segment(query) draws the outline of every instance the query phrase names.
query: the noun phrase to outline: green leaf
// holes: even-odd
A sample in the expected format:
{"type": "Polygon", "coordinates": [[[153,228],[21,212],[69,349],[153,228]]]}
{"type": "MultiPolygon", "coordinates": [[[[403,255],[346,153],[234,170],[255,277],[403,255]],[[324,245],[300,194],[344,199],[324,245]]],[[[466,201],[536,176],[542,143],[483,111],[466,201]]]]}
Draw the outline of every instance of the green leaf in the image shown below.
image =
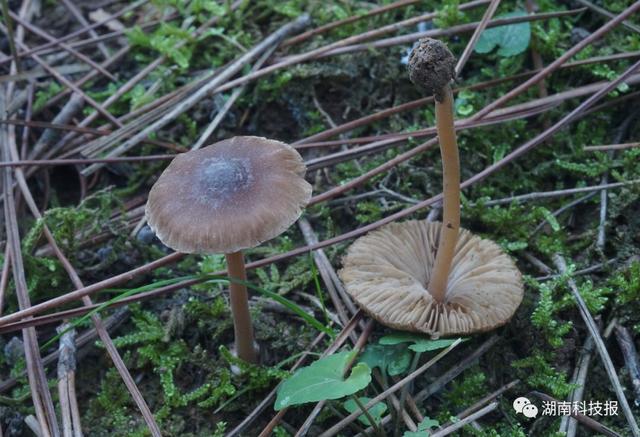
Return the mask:
{"type": "Polygon", "coordinates": [[[468,104],[460,102],[459,103],[457,99],[456,102],[456,111],[459,115],[463,116],[467,116],[471,114],[474,110],[474,106],[472,104],[468,104]]]}
{"type": "Polygon", "coordinates": [[[474,92],[467,89],[462,89],[458,94],[456,98],[454,103],[455,109],[458,114],[462,116],[467,116],[471,114],[474,110],[473,100],[475,96],[474,92]]]}
{"type": "Polygon", "coordinates": [[[406,371],[410,365],[411,355],[405,346],[401,345],[368,345],[361,357],[359,361],[365,363],[371,368],[378,367],[381,371],[386,372],[392,376],[396,376],[406,371]]]}
{"type": "MultiPolygon", "coordinates": [[[[378,402],[368,409],[369,414],[374,419],[375,424],[379,424],[383,415],[387,410],[387,405],[382,402],[378,402]]],[[[360,407],[357,404],[353,399],[348,399],[343,405],[346,410],[350,413],[353,413],[357,411],[361,411],[360,407]]],[[[358,416],[358,420],[366,426],[374,426],[370,422],[367,416],[364,413],[358,416]]],[[[359,397],[360,404],[366,405],[372,398],[366,397],[359,397]]]]}
{"type": "Polygon", "coordinates": [[[393,345],[403,343],[413,343],[425,339],[421,335],[408,332],[395,332],[380,338],[378,343],[382,345],[393,345]]]}
{"type": "Polygon", "coordinates": [[[426,417],[418,426],[418,430],[416,432],[406,431],[402,437],[428,437],[430,434],[430,429],[439,426],[439,422],[436,420],[428,418],[430,417],[426,417]]]}
{"type": "Polygon", "coordinates": [[[526,249],[528,247],[528,243],[525,241],[513,241],[511,242],[507,242],[502,245],[504,249],[508,251],[513,252],[526,249]]]}
{"type": "Polygon", "coordinates": [[[508,144],[504,143],[502,143],[495,146],[493,153],[493,162],[495,163],[501,160],[505,155],[509,148],[508,144]]]}
{"type": "Polygon", "coordinates": [[[559,223],[556,218],[551,211],[544,207],[540,207],[539,209],[545,219],[549,224],[551,227],[553,231],[558,232],[561,228],[560,224],[559,223]]]}
{"type": "MultiPolygon", "coordinates": [[[[496,46],[499,47],[497,54],[504,57],[509,57],[517,55],[525,51],[529,45],[531,34],[531,28],[528,22],[514,24],[501,26],[485,30],[481,35],[474,50],[478,53],[490,53],[496,46]]],[[[522,10],[500,15],[495,18],[508,18],[525,16],[528,14],[522,10]]]]}
{"type": "Polygon", "coordinates": [[[299,369],[278,388],[277,396],[274,408],[278,411],[289,406],[312,402],[317,402],[322,400],[337,399],[353,394],[367,386],[371,380],[371,369],[364,363],[358,363],[352,370],[348,378],[344,379],[343,375],[349,361],[355,356],[356,352],[352,351],[334,354],[320,359],[309,366],[299,369]]]}
{"type": "Polygon", "coordinates": [[[417,334],[403,332],[399,332],[382,337],[379,341],[379,343],[385,345],[392,345],[402,343],[414,343],[408,347],[413,351],[421,353],[445,348],[456,342],[458,339],[443,339],[435,340],[429,339],[417,334]]]}
{"type": "Polygon", "coordinates": [[[300,16],[302,14],[302,10],[300,9],[299,2],[292,0],[289,1],[281,2],[274,2],[272,6],[275,11],[283,15],[293,18],[300,16]]]}
{"type": "Polygon", "coordinates": [[[132,28],[125,31],[125,35],[129,38],[130,45],[147,46],[150,44],[150,36],[142,30],[138,25],[132,28]]]}

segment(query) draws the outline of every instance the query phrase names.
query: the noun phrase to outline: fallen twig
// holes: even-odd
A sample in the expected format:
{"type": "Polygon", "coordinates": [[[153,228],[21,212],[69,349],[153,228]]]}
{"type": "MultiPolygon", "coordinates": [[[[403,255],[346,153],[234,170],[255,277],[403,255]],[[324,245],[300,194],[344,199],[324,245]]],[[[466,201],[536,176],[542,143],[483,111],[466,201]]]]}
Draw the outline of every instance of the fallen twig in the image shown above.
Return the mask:
{"type": "Polygon", "coordinates": [[[82,436],[81,425],[78,419],[79,415],[78,407],[75,392],[76,348],[75,343],[76,332],[70,325],[65,323],[58,328],[58,332],[62,334],[59,342],[58,379],[58,389],[61,414],[62,428],[62,437],[77,437],[82,436]]]}
{"type": "MultiPolygon", "coordinates": [[[[129,392],[140,410],[151,433],[155,437],[161,436],[160,430],[152,413],[119,354],[99,315],[94,313],[91,318],[98,334],[129,392]]],[[[67,273],[74,287],[84,287],[81,279],[69,261],[59,248],[48,227],[45,222],[42,230],[53,251],[67,273]]],[[[29,209],[36,218],[42,220],[43,216],[39,210],[27,185],[22,169],[16,168],[15,173],[18,185],[29,209]]],[[[19,158],[15,140],[6,142],[5,161],[19,158]]],[[[64,391],[68,395],[75,392],[72,378],[64,391]]],[[[85,306],[93,305],[91,299],[86,295],[82,300],[85,306]]],[[[77,400],[66,398],[70,408],[77,400]]],[[[10,168],[5,168],[4,172],[11,172],[10,168]]],[[[5,204],[8,199],[5,191],[5,204]]],[[[78,415],[72,408],[71,413],[78,415]]],[[[10,188],[8,192],[13,193],[10,188]]],[[[74,429],[79,427],[74,425],[74,429]]]]}
{"type": "MultiPolygon", "coordinates": [[[[28,374],[28,379],[36,415],[42,436],[59,436],[58,423],[40,354],[35,328],[25,328],[23,332],[23,340],[25,347],[25,355],[28,374]]],[[[11,259],[14,284],[20,309],[28,309],[31,305],[25,275],[15,202],[12,189],[13,181],[11,170],[5,167],[2,171],[3,181],[2,186],[4,198],[4,210],[7,241],[7,246],[11,248],[12,255],[11,259]]],[[[9,149],[9,133],[4,125],[0,130],[0,143],[2,147],[2,161],[11,160],[9,149]]],[[[4,117],[6,113],[6,96],[4,90],[0,90],[0,114],[4,117]]]]}
{"type": "MultiPolygon", "coordinates": [[[[104,325],[105,329],[110,330],[120,325],[125,319],[128,313],[127,309],[118,309],[114,314],[104,320],[104,325]]],[[[76,349],[78,349],[86,345],[97,337],[97,333],[95,328],[91,328],[75,338],[76,349]]],[[[0,394],[12,388],[18,383],[18,378],[24,377],[25,371],[24,373],[3,380],[0,384],[0,394]]],[[[48,366],[56,361],[60,352],[58,348],[56,350],[45,356],[42,361],[44,366],[48,366]]]]}
{"type": "MultiPolygon", "coordinates": [[[[598,6],[587,0],[576,0],[576,2],[596,12],[597,13],[610,19],[616,15],[603,8],[598,6]]],[[[622,25],[633,31],[640,33],[640,28],[627,20],[622,21],[622,25]]]]}
{"type": "MultiPolygon", "coordinates": [[[[617,374],[602,338],[600,336],[598,328],[583,299],[573,279],[569,278],[567,282],[576,302],[580,313],[594,342],[599,355],[618,399],[620,407],[624,414],[629,425],[629,429],[634,437],[640,436],[640,429],[632,412],[625,396],[617,374]]],[[[559,254],[555,254],[553,258],[554,263],[561,274],[567,271],[566,260],[559,254]]]]}
{"type": "Polygon", "coordinates": [[[131,11],[148,2],[148,0],[138,0],[115,13],[106,19],[65,35],[53,42],[50,42],[34,48],[18,52],[16,57],[13,56],[9,58],[0,61],[0,65],[10,62],[15,59],[24,58],[52,47],[59,43],[67,41],[93,29],[97,28],[131,11]]]}
{"type": "Polygon", "coordinates": [[[628,181],[612,183],[593,186],[582,187],[560,190],[541,192],[533,192],[501,199],[489,200],[483,203],[486,206],[492,206],[506,204],[517,203],[525,201],[551,198],[582,193],[586,192],[599,191],[605,189],[617,188],[640,183],[640,179],[628,181]]]}
{"type": "Polygon", "coordinates": [[[602,151],[619,150],[623,150],[633,148],[640,147],[640,142],[633,142],[635,143],[615,144],[608,145],[592,146],[586,146],[582,149],[585,151],[602,151]]]}
{"type": "MultiPolygon", "coordinates": [[[[188,97],[180,99],[170,111],[157,120],[148,125],[123,143],[110,151],[109,156],[121,154],[138,144],[150,134],[163,127],[193,106],[212,91],[239,72],[246,64],[291,33],[306,27],[310,22],[309,15],[303,15],[295,20],[283,26],[240,57],[212,79],[191,93],[188,97]]],[[[82,171],[83,176],[88,176],[104,165],[102,164],[93,164],[82,171]]],[[[117,137],[119,132],[115,132],[98,143],[104,144],[110,141],[112,137],[117,137]]]]}
{"type": "MultiPolygon", "coordinates": [[[[71,13],[81,25],[87,27],[91,24],[85,19],[80,10],[71,0],[61,0],[64,5],[71,13]]],[[[105,58],[109,58],[110,54],[107,48],[104,44],[98,42],[97,46],[100,51],[105,58]]],[[[96,38],[99,36],[94,29],[89,29],[88,32],[91,37],[96,38]]]]}
{"type": "MultiPolygon", "coordinates": [[[[383,48],[412,43],[417,40],[425,37],[438,38],[473,31],[479,26],[479,22],[470,23],[453,26],[441,29],[433,29],[420,32],[416,32],[400,36],[382,39],[376,41],[360,44],[354,44],[323,51],[312,57],[312,59],[317,59],[378,48],[383,48]]],[[[584,11],[584,8],[570,10],[538,14],[507,18],[494,19],[487,23],[487,28],[532,21],[559,17],[569,15],[574,15],[584,11]]],[[[280,60],[282,63],[290,59],[287,57],[280,60]]]]}
{"type": "Polygon", "coordinates": [[[497,408],[498,404],[497,402],[493,402],[479,410],[474,413],[447,427],[430,435],[430,437],[443,437],[452,433],[458,430],[471,422],[476,420],[482,417],[491,412],[497,408]]]}
{"type": "Polygon", "coordinates": [[[285,47],[292,45],[298,44],[312,37],[328,31],[335,28],[360,20],[387,12],[396,9],[418,3],[421,0],[400,0],[393,3],[375,8],[364,14],[360,15],[356,15],[326,24],[316,28],[312,29],[294,37],[289,38],[283,42],[282,46],[285,47]]]}
{"type": "Polygon", "coordinates": [[[10,12],[10,16],[17,22],[33,33],[49,41],[54,43],[66,51],[71,55],[75,57],[80,61],[85,63],[98,72],[109,79],[115,82],[116,78],[99,64],[71,47],[55,38],[34,25],[22,19],[14,13],[10,12]]]}
{"type": "MultiPolygon", "coordinates": [[[[326,287],[333,304],[343,324],[347,322],[349,318],[347,310],[353,315],[358,311],[351,299],[347,294],[338,278],[336,273],[328,258],[322,249],[317,251],[313,252],[313,259],[318,269],[318,271],[326,287]]],[[[318,240],[316,235],[307,218],[301,218],[298,222],[299,227],[307,244],[316,244],[318,240]]]]}
{"type": "Polygon", "coordinates": [[[481,20],[477,25],[472,35],[463,52],[458,59],[455,69],[456,76],[460,75],[465,65],[472,53],[482,33],[487,27],[496,10],[500,4],[500,0],[491,0],[491,1],[484,14],[481,20]]]}
{"type": "MultiPolygon", "coordinates": [[[[592,354],[594,347],[593,337],[589,336],[586,341],[576,363],[575,371],[571,381],[571,383],[578,386],[570,393],[568,401],[575,405],[575,402],[581,402],[585,391],[586,381],[592,354]]],[[[559,432],[565,432],[567,437],[575,437],[577,430],[577,421],[569,416],[562,416],[559,432]]]]}
{"type": "Polygon", "coordinates": [[[636,397],[635,402],[636,406],[640,405],[640,363],[633,339],[627,328],[617,323],[615,329],[616,338],[624,357],[626,368],[627,368],[636,397]]]}

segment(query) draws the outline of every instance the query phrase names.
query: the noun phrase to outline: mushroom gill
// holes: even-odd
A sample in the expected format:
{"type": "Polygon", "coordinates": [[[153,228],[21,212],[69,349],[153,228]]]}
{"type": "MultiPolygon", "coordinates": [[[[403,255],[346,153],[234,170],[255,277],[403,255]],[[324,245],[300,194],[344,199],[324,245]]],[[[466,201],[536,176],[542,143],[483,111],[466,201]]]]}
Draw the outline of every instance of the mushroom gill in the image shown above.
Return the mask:
{"type": "Polygon", "coordinates": [[[357,240],[349,249],[343,261],[345,267],[339,272],[347,290],[360,306],[374,318],[385,325],[398,329],[428,333],[435,337],[476,332],[489,330],[504,324],[510,319],[522,300],[523,290],[521,275],[511,258],[495,243],[475,236],[467,230],[461,229],[456,245],[444,301],[438,304],[427,288],[434,263],[441,223],[422,221],[408,221],[401,223],[392,223],[357,240]]]}

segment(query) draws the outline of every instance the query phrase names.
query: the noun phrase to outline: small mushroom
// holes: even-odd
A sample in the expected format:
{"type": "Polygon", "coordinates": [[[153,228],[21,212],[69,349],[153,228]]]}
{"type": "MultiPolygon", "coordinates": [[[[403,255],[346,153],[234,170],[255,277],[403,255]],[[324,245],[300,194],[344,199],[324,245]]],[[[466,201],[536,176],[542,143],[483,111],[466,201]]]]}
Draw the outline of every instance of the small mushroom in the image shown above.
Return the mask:
{"type": "Polygon", "coordinates": [[[523,299],[523,289],[521,275],[511,258],[494,242],[475,236],[467,230],[461,230],[456,243],[444,301],[438,301],[428,287],[431,282],[442,223],[415,220],[399,223],[391,223],[358,239],[349,249],[343,260],[343,268],[339,273],[347,291],[369,315],[383,324],[396,329],[426,333],[435,337],[486,331],[493,329],[508,322],[523,299]]]}
{"type": "MultiPolygon", "coordinates": [[[[204,254],[225,253],[229,277],[246,282],[243,249],[254,247],[279,235],[298,219],[311,196],[311,186],[304,178],[306,168],[300,155],[288,145],[278,141],[257,137],[241,136],[227,139],[206,147],[179,155],[166,168],[150,191],[146,208],[146,217],[149,225],[164,244],[179,252],[204,254]]],[[[249,362],[258,362],[248,304],[248,294],[245,284],[232,281],[230,285],[230,299],[235,331],[235,347],[239,358],[249,362]]]]}
{"type": "Polygon", "coordinates": [[[436,123],[442,158],[443,174],[443,223],[416,222],[393,223],[358,240],[349,248],[340,274],[347,290],[364,310],[383,324],[399,329],[429,333],[434,337],[490,330],[507,322],[520,304],[523,294],[521,275],[514,263],[495,243],[479,238],[460,228],[460,174],[458,149],[453,116],[453,96],[450,84],[455,74],[455,59],[444,43],[430,38],[420,39],[409,58],[409,76],[412,81],[435,97],[436,123]]]}

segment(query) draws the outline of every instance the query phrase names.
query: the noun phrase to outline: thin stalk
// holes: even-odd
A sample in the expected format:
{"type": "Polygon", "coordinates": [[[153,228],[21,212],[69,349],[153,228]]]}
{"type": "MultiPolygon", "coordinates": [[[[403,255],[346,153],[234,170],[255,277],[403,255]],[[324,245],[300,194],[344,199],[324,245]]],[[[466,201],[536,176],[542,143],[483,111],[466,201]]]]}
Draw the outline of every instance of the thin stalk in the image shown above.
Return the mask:
{"type": "MultiPolygon", "coordinates": [[[[331,321],[325,304],[317,270],[311,252],[309,254],[309,262],[313,280],[314,282],[316,295],[321,305],[321,308],[325,319],[325,323],[328,327],[331,323],[331,321]]],[[[342,318],[340,321],[342,322],[342,318]]]]}
{"type": "Polygon", "coordinates": [[[374,428],[375,432],[378,437],[384,437],[385,435],[376,422],[367,408],[365,408],[364,404],[360,401],[356,395],[351,395],[352,400],[353,400],[363,413],[369,422],[372,427],[374,428]]]}
{"type": "MultiPolygon", "coordinates": [[[[230,301],[234,324],[235,341],[235,345],[237,356],[243,360],[254,364],[258,362],[258,358],[254,345],[253,328],[249,308],[247,287],[242,283],[235,281],[231,281],[229,285],[230,291],[230,301]]],[[[243,253],[239,251],[234,253],[225,254],[229,277],[246,283],[246,273],[243,253]]]]}
{"type": "Polygon", "coordinates": [[[0,5],[2,10],[2,14],[6,24],[8,42],[10,50],[12,56],[15,61],[16,72],[20,73],[22,70],[20,57],[18,56],[17,51],[15,44],[14,37],[13,26],[11,18],[9,14],[9,9],[7,0],[1,0],[0,5]]]}
{"type": "Polygon", "coordinates": [[[436,124],[442,157],[443,175],[443,220],[437,253],[431,278],[427,288],[437,302],[444,303],[446,292],[447,282],[458,236],[460,224],[460,172],[458,148],[454,126],[453,105],[453,94],[450,86],[446,85],[443,89],[442,101],[436,100],[435,108],[436,112],[436,124]]]}
{"type": "MultiPolygon", "coordinates": [[[[406,401],[411,383],[406,385],[402,389],[400,399],[399,410],[401,413],[405,406],[406,401]]],[[[423,352],[415,352],[411,363],[410,368],[408,373],[411,374],[416,370],[423,352]]],[[[400,414],[396,417],[395,427],[395,431],[394,436],[398,436],[400,429],[400,414]]]]}

